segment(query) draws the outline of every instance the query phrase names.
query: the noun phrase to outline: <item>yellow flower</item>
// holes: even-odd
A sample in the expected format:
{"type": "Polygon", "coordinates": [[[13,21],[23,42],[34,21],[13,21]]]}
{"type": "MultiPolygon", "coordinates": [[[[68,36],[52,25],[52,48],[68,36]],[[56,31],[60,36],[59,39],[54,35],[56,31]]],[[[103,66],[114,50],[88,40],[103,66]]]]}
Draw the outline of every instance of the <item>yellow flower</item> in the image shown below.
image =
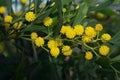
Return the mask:
{"type": "Polygon", "coordinates": [[[60,33],[65,34],[67,31],[68,30],[72,27],[70,26],[65,26],[63,25],[60,31],[60,33]]]}
{"type": "Polygon", "coordinates": [[[82,37],[82,41],[86,43],[92,42],[91,41],[91,37],[85,35],[83,36],[82,37]]]}
{"type": "Polygon", "coordinates": [[[97,18],[99,19],[103,19],[104,18],[104,14],[100,12],[97,13],[97,18]]]}
{"type": "Polygon", "coordinates": [[[62,8],[62,12],[65,13],[67,11],[66,8],[62,8]]]}
{"type": "Polygon", "coordinates": [[[37,47],[43,46],[44,44],[44,39],[41,37],[39,37],[35,39],[35,43],[37,47]]]}
{"type": "Polygon", "coordinates": [[[50,49],[50,53],[53,57],[57,58],[58,54],[59,56],[60,51],[58,47],[54,47],[50,49]]]}
{"type": "Polygon", "coordinates": [[[68,28],[66,32],[66,37],[70,39],[74,38],[76,35],[76,33],[73,28],[68,28]]]}
{"type": "Polygon", "coordinates": [[[1,54],[4,50],[5,46],[3,42],[0,42],[0,52],[1,54]]]}
{"type": "Polygon", "coordinates": [[[31,35],[31,39],[35,40],[38,36],[36,32],[32,32],[31,35]]]}
{"type": "Polygon", "coordinates": [[[71,50],[70,46],[63,46],[62,51],[63,55],[68,56],[70,56],[72,53],[72,48],[71,50]]]}
{"type": "Polygon", "coordinates": [[[21,0],[22,5],[23,4],[25,4],[29,1],[27,0],[21,0]]]}
{"type": "Polygon", "coordinates": [[[16,29],[20,29],[23,23],[22,22],[21,20],[20,22],[18,22],[14,23],[13,27],[16,29]]]}
{"type": "Polygon", "coordinates": [[[86,60],[90,60],[94,57],[93,56],[92,52],[88,51],[85,53],[85,58],[86,60]]]}
{"type": "Polygon", "coordinates": [[[104,56],[106,56],[109,52],[110,48],[108,46],[104,45],[102,45],[101,47],[100,45],[99,52],[100,54],[104,56]]]}
{"type": "Polygon", "coordinates": [[[35,10],[34,9],[35,4],[33,3],[31,3],[30,8],[31,10],[35,10]]]}
{"type": "Polygon", "coordinates": [[[102,31],[103,29],[103,28],[102,24],[96,24],[95,29],[97,31],[102,31]]]}
{"type": "Polygon", "coordinates": [[[49,40],[47,45],[49,49],[50,48],[57,47],[57,45],[56,41],[52,39],[53,40],[49,40]]]}
{"type": "Polygon", "coordinates": [[[105,42],[111,40],[111,38],[110,34],[106,33],[104,33],[101,37],[102,41],[105,42]]]}
{"type": "Polygon", "coordinates": [[[7,23],[11,23],[13,19],[13,17],[9,15],[8,15],[4,17],[4,22],[7,23]]]}
{"type": "Polygon", "coordinates": [[[6,8],[4,6],[0,6],[0,14],[4,14],[6,12],[6,8]]]}
{"type": "Polygon", "coordinates": [[[49,17],[47,17],[43,20],[43,24],[48,27],[53,23],[53,19],[49,17]]]}
{"type": "Polygon", "coordinates": [[[79,36],[83,34],[84,31],[84,27],[81,25],[76,25],[75,27],[74,25],[74,30],[76,33],[76,35],[80,35],[79,36]]]}
{"type": "Polygon", "coordinates": [[[33,12],[29,11],[31,12],[27,12],[25,15],[25,17],[26,21],[31,22],[35,20],[36,18],[36,16],[33,12]]]}
{"type": "Polygon", "coordinates": [[[96,36],[96,32],[94,28],[89,26],[87,28],[86,26],[85,33],[86,35],[92,38],[96,36]]]}

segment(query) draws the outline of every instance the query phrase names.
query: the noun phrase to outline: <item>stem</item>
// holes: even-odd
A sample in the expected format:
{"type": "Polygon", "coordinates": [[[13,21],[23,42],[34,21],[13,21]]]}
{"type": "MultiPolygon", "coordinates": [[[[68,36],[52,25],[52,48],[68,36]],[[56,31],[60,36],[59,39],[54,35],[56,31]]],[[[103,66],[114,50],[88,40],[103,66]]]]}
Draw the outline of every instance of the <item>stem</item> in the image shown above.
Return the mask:
{"type": "Polygon", "coordinates": [[[38,62],[38,57],[36,49],[34,43],[34,41],[32,41],[32,46],[34,54],[33,57],[34,55],[35,62],[38,62]]]}

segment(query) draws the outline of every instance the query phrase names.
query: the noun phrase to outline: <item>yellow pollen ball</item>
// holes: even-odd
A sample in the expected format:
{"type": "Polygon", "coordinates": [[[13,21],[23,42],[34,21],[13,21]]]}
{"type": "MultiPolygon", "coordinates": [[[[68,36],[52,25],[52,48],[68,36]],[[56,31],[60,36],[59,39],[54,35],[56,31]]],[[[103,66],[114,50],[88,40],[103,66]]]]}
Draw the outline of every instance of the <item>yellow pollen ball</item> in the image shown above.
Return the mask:
{"type": "Polygon", "coordinates": [[[38,36],[36,32],[32,32],[31,35],[31,39],[35,40],[38,36]]]}
{"type": "Polygon", "coordinates": [[[99,19],[103,19],[104,18],[104,14],[100,12],[97,13],[97,18],[99,19]]]}
{"type": "Polygon", "coordinates": [[[88,51],[85,53],[85,58],[86,60],[90,60],[94,57],[93,56],[92,52],[88,51]]]}
{"type": "Polygon", "coordinates": [[[62,8],[62,12],[65,13],[67,11],[66,8],[62,8]]]}
{"type": "Polygon", "coordinates": [[[63,55],[68,56],[70,56],[72,53],[72,48],[71,50],[70,46],[63,46],[62,51],[63,55]]]}
{"type": "Polygon", "coordinates": [[[100,54],[104,56],[106,56],[109,52],[110,48],[108,46],[104,45],[102,45],[101,47],[100,45],[99,52],[100,54]]]}
{"type": "Polygon", "coordinates": [[[25,15],[25,17],[26,21],[31,22],[32,22],[36,19],[36,15],[32,12],[27,12],[25,15]]]}
{"type": "Polygon", "coordinates": [[[52,39],[53,40],[49,40],[47,45],[49,49],[50,48],[57,47],[57,45],[56,41],[52,39]]]}
{"type": "Polygon", "coordinates": [[[86,26],[85,33],[86,35],[92,38],[96,36],[96,32],[94,28],[89,26],[87,28],[86,26]]]}
{"type": "Polygon", "coordinates": [[[6,8],[4,6],[0,6],[0,14],[4,14],[6,12],[6,8]]]}
{"type": "Polygon", "coordinates": [[[84,35],[82,37],[82,41],[86,43],[92,42],[91,41],[91,37],[84,35]]]}
{"type": "Polygon", "coordinates": [[[76,35],[80,35],[79,36],[83,34],[84,30],[84,27],[81,25],[75,25],[74,28],[75,33],[76,31],[76,35]]]}
{"type": "Polygon", "coordinates": [[[51,25],[52,25],[53,21],[53,19],[49,17],[47,17],[43,20],[43,24],[48,27],[51,25]]]}
{"type": "Polygon", "coordinates": [[[8,15],[4,17],[4,22],[7,23],[11,23],[13,19],[13,17],[8,15]]]}
{"type": "Polygon", "coordinates": [[[44,39],[41,37],[39,37],[35,39],[35,43],[37,47],[43,46],[44,44],[44,39]]]}
{"type": "Polygon", "coordinates": [[[111,38],[110,34],[106,33],[104,33],[101,37],[102,41],[105,42],[111,40],[111,38]]]}
{"type": "Polygon", "coordinates": [[[59,56],[60,51],[58,47],[54,47],[50,49],[50,54],[55,58],[57,58],[58,54],[59,56]]]}
{"type": "Polygon", "coordinates": [[[76,33],[73,28],[68,28],[66,32],[66,37],[70,39],[74,38],[76,35],[76,33]]]}
{"type": "Polygon", "coordinates": [[[102,24],[96,24],[95,29],[97,31],[102,31],[103,29],[103,28],[102,24]]]}
{"type": "Polygon", "coordinates": [[[23,4],[25,4],[29,1],[27,0],[21,0],[22,5],[23,4]]]}
{"type": "Polygon", "coordinates": [[[65,34],[67,31],[68,30],[72,27],[70,26],[65,26],[63,25],[60,31],[60,33],[65,34]]]}

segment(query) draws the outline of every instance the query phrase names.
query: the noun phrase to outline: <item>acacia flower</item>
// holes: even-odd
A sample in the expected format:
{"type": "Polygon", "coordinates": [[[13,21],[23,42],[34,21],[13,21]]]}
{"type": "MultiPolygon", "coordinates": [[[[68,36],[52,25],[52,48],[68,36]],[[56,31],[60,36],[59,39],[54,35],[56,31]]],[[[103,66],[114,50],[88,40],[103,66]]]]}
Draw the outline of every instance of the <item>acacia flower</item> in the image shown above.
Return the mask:
{"type": "Polygon", "coordinates": [[[51,25],[52,25],[53,21],[54,20],[50,17],[46,17],[43,21],[43,24],[48,27],[51,25]]]}
{"type": "Polygon", "coordinates": [[[36,18],[36,16],[33,12],[29,11],[31,12],[27,12],[25,15],[25,17],[26,21],[31,22],[33,22],[36,18]]]}
{"type": "Polygon", "coordinates": [[[111,38],[110,34],[106,33],[104,33],[101,37],[102,41],[105,42],[111,40],[111,38]]]}
{"type": "Polygon", "coordinates": [[[85,53],[85,58],[86,60],[90,60],[94,57],[93,56],[92,52],[88,51],[85,53]]]}
{"type": "Polygon", "coordinates": [[[54,47],[50,49],[50,53],[53,57],[57,58],[58,54],[59,56],[60,51],[58,47],[54,47]]]}
{"type": "Polygon", "coordinates": [[[95,29],[97,31],[102,31],[103,29],[103,28],[102,24],[96,24],[95,29]]]}
{"type": "Polygon", "coordinates": [[[94,28],[89,26],[87,28],[86,26],[85,33],[86,35],[92,38],[96,36],[96,32],[94,28]]]}
{"type": "Polygon", "coordinates": [[[66,46],[68,45],[64,46],[63,45],[62,51],[63,55],[68,56],[70,56],[72,53],[72,48],[71,50],[70,46],[66,46]]]}
{"type": "Polygon", "coordinates": [[[13,17],[9,15],[8,15],[4,17],[4,22],[7,23],[11,23],[13,19],[13,17]]]}
{"type": "Polygon", "coordinates": [[[84,27],[81,25],[75,25],[74,28],[75,33],[76,31],[76,35],[80,35],[79,36],[83,34],[84,30],[84,27]]]}
{"type": "Polygon", "coordinates": [[[32,32],[31,35],[31,39],[35,40],[38,36],[36,32],[32,32]]]}
{"type": "Polygon", "coordinates": [[[4,6],[0,6],[0,14],[4,14],[6,12],[6,8],[4,6]]]}
{"type": "Polygon", "coordinates": [[[37,47],[43,46],[44,44],[44,39],[41,37],[39,37],[35,39],[35,43],[37,47]]]}
{"type": "Polygon", "coordinates": [[[101,47],[100,45],[99,52],[100,54],[104,56],[106,56],[109,52],[110,48],[108,46],[104,45],[102,45],[101,47]]]}

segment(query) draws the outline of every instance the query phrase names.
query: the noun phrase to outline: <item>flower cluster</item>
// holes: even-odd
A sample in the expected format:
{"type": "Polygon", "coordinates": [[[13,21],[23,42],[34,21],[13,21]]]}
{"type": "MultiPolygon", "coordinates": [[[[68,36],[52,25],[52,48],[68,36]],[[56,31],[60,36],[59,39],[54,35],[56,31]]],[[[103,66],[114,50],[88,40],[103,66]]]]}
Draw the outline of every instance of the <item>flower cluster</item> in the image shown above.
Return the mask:
{"type": "MultiPolygon", "coordinates": [[[[95,56],[93,55],[99,56],[97,55],[102,56],[107,56],[110,50],[109,46],[105,45],[106,42],[110,40],[111,40],[111,38],[110,34],[106,33],[100,34],[103,29],[103,28],[102,24],[96,24],[95,27],[89,26],[84,27],[84,26],[79,24],[74,26],[73,27],[69,25],[65,26],[64,24],[61,28],[59,37],[53,38],[48,34],[48,35],[42,38],[43,37],[38,37],[37,33],[35,32],[31,33],[31,39],[34,40],[35,43],[37,47],[42,47],[43,49],[43,47],[47,49],[51,55],[52,56],[55,58],[57,58],[60,54],[61,52],[64,56],[68,56],[72,55],[72,50],[74,47],[78,47],[74,44],[80,45],[85,48],[83,53],[85,53],[85,58],[86,60],[90,60],[95,56]],[[64,43],[67,41],[73,44],[74,45],[64,43]],[[47,47],[46,48],[44,43],[47,43],[47,47]],[[92,44],[94,46],[91,46],[92,44]],[[90,43],[91,45],[89,45],[90,43]],[[100,53],[97,53],[98,52],[100,53]]],[[[47,18],[50,18],[48,17],[44,19],[43,23],[45,26],[45,23],[51,25],[51,21],[47,18]]],[[[51,19],[52,21],[52,18],[51,19]]]]}

